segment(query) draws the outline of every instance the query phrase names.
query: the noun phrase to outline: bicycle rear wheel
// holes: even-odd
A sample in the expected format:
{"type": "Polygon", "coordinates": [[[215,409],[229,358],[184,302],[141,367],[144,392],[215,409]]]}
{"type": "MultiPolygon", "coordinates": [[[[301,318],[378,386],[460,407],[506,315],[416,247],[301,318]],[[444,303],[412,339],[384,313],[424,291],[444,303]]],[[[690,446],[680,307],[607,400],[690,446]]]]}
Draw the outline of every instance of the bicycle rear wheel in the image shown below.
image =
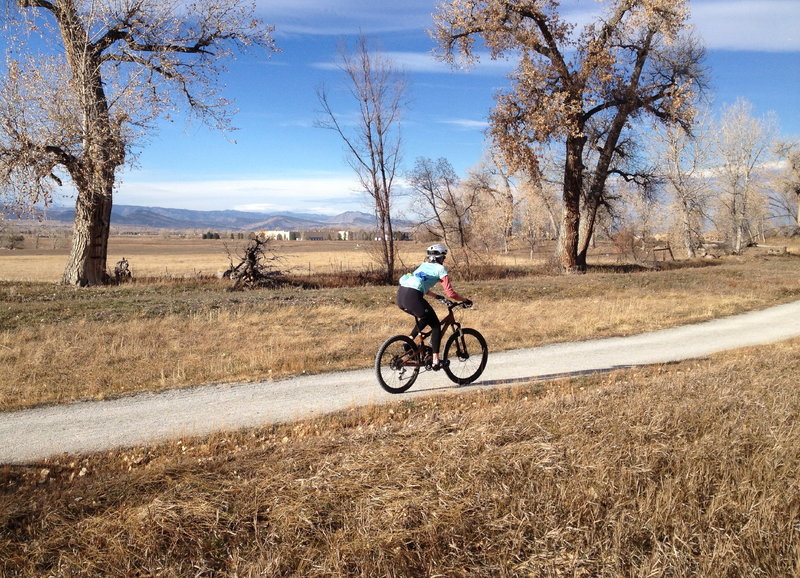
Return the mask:
{"type": "Polygon", "coordinates": [[[465,385],[473,382],[481,375],[485,368],[488,358],[488,347],[485,339],[477,330],[466,328],[457,333],[452,333],[445,346],[443,358],[450,362],[444,367],[445,372],[452,381],[460,385],[465,385]]]}
{"type": "Polygon", "coordinates": [[[376,376],[382,388],[393,394],[406,392],[413,384],[419,373],[419,363],[416,357],[416,344],[408,337],[404,335],[396,335],[383,343],[376,354],[375,365],[376,376]]]}

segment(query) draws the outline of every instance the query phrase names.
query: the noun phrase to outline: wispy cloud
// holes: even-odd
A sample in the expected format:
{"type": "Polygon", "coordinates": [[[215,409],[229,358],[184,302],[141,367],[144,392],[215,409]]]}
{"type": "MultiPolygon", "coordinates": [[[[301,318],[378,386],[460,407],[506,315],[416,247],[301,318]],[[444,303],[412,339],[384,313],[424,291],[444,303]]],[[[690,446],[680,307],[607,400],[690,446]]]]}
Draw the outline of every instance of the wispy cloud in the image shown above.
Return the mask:
{"type": "MultiPolygon", "coordinates": [[[[492,59],[488,52],[480,52],[476,54],[478,61],[469,71],[455,68],[440,60],[432,52],[388,51],[381,51],[373,53],[390,61],[400,70],[412,73],[424,74],[429,73],[433,74],[467,72],[471,74],[488,74],[497,75],[510,73],[514,66],[514,62],[506,59],[492,59]]],[[[341,66],[340,62],[330,61],[312,63],[311,67],[322,70],[338,70],[341,66]]]]}
{"type": "MultiPolygon", "coordinates": [[[[691,22],[709,50],[738,50],[791,52],[800,51],[800,0],[690,0],[691,22]]],[[[565,0],[562,4],[562,13],[564,17],[575,24],[579,29],[596,20],[602,14],[602,7],[592,0],[565,0]]]]}
{"type": "Polygon", "coordinates": [[[431,0],[404,0],[400,2],[381,0],[257,0],[258,12],[269,22],[275,25],[277,34],[337,35],[357,33],[361,31],[372,34],[386,32],[425,29],[431,25],[431,14],[434,4],[431,0]]]}
{"type": "Polygon", "coordinates": [[[452,119],[448,120],[440,120],[438,123],[452,126],[466,130],[484,130],[489,126],[488,122],[485,120],[457,119],[452,119]]]}

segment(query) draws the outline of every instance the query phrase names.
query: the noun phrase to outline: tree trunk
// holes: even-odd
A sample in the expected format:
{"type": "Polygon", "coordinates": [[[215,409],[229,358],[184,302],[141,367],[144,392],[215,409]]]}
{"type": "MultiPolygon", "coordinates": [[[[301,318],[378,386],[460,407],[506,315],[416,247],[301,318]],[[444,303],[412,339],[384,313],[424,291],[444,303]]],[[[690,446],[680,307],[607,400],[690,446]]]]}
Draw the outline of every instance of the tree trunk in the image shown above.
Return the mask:
{"type": "Polygon", "coordinates": [[[503,176],[505,192],[503,200],[504,204],[504,219],[503,224],[504,228],[503,233],[503,253],[509,253],[509,246],[513,238],[514,212],[514,196],[509,179],[506,175],[501,175],[503,176]]]}
{"type": "Polygon", "coordinates": [[[582,156],[584,139],[580,137],[567,139],[565,168],[564,174],[562,224],[559,232],[558,251],[558,259],[560,267],[567,272],[576,272],[580,270],[578,259],[578,247],[580,227],[580,205],[583,173],[582,156]]]}
{"type": "Polygon", "coordinates": [[[797,203],[796,224],[796,231],[800,232],[800,189],[796,189],[797,203]]]}
{"type": "Polygon", "coordinates": [[[379,230],[381,247],[381,256],[384,268],[383,276],[386,283],[394,283],[395,256],[394,234],[388,207],[390,206],[389,199],[385,197],[379,199],[376,196],[376,218],[379,230]]]}
{"type": "Polygon", "coordinates": [[[693,236],[690,213],[689,208],[684,205],[682,212],[682,218],[683,238],[684,246],[686,250],[688,258],[692,259],[697,256],[696,245],[693,236]]]}
{"type": "Polygon", "coordinates": [[[393,229],[391,223],[391,219],[387,217],[388,238],[386,241],[386,281],[390,284],[394,282],[395,258],[395,250],[393,229]]]}
{"type": "Polygon", "coordinates": [[[597,211],[599,207],[599,197],[593,196],[585,201],[584,214],[580,224],[579,233],[579,240],[577,256],[577,265],[580,270],[586,270],[588,251],[592,240],[597,211]]]}
{"type": "Polygon", "coordinates": [[[62,284],[82,286],[93,286],[106,284],[109,279],[107,268],[107,254],[112,203],[112,193],[113,183],[106,183],[102,192],[79,191],[73,228],[73,236],[70,257],[62,278],[62,284]]]}
{"type": "Polygon", "coordinates": [[[71,0],[63,3],[60,10],[56,11],[68,61],[73,77],[80,89],[80,104],[83,111],[83,154],[66,165],[78,192],[70,258],[63,274],[62,283],[84,287],[106,284],[110,278],[106,265],[112,203],[116,168],[125,162],[125,146],[118,128],[111,121],[101,70],[102,56],[97,46],[91,44],[88,33],[83,29],[76,2],[71,0]]]}

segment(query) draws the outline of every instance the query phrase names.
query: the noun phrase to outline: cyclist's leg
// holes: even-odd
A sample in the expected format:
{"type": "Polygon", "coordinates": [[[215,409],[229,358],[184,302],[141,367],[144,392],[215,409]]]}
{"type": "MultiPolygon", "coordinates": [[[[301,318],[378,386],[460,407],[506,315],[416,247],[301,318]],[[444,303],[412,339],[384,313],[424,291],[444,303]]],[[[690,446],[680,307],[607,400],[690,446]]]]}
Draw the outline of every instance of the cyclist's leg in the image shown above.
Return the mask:
{"type": "Polygon", "coordinates": [[[438,355],[441,339],[441,325],[435,312],[428,302],[424,298],[423,294],[419,291],[411,288],[404,287],[400,287],[397,297],[397,303],[400,309],[415,317],[416,323],[410,335],[412,339],[416,337],[422,329],[427,326],[431,326],[431,340],[430,344],[434,353],[434,359],[438,359],[438,355]]]}
{"type": "Polygon", "coordinates": [[[434,361],[438,360],[441,341],[441,324],[434,310],[428,304],[426,315],[423,319],[424,323],[431,327],[430,344],[433,351],[434,361]]]}

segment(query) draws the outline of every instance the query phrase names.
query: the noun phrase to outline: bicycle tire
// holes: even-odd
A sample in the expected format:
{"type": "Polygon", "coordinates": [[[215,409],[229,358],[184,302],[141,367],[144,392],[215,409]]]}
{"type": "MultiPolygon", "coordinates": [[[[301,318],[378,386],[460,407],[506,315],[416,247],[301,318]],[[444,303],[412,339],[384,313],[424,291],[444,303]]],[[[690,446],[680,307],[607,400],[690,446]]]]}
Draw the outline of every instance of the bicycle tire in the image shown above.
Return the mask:
{"type": "Polygon", "coordinates": [[[480,377],[484,370],[488,359],[488,348],[486,340],[476,329],[464,328],[458,333],[453,333],[449,338],[445,346],[443,358],[449,362],[444,368],[445,372],[451,381],[459,385],[465,385],[473,382],[480,377]]]}
{"type": "Polygon", "coordinates": [[[414,383],[418,376],[420,367],[416,359],[416,343],[406,335],[396,335],[386,340],[381,346],[376,354],[375,363],[376,376],[381,387],[389,393],[398,394],[407,391],[414,383]]]}

